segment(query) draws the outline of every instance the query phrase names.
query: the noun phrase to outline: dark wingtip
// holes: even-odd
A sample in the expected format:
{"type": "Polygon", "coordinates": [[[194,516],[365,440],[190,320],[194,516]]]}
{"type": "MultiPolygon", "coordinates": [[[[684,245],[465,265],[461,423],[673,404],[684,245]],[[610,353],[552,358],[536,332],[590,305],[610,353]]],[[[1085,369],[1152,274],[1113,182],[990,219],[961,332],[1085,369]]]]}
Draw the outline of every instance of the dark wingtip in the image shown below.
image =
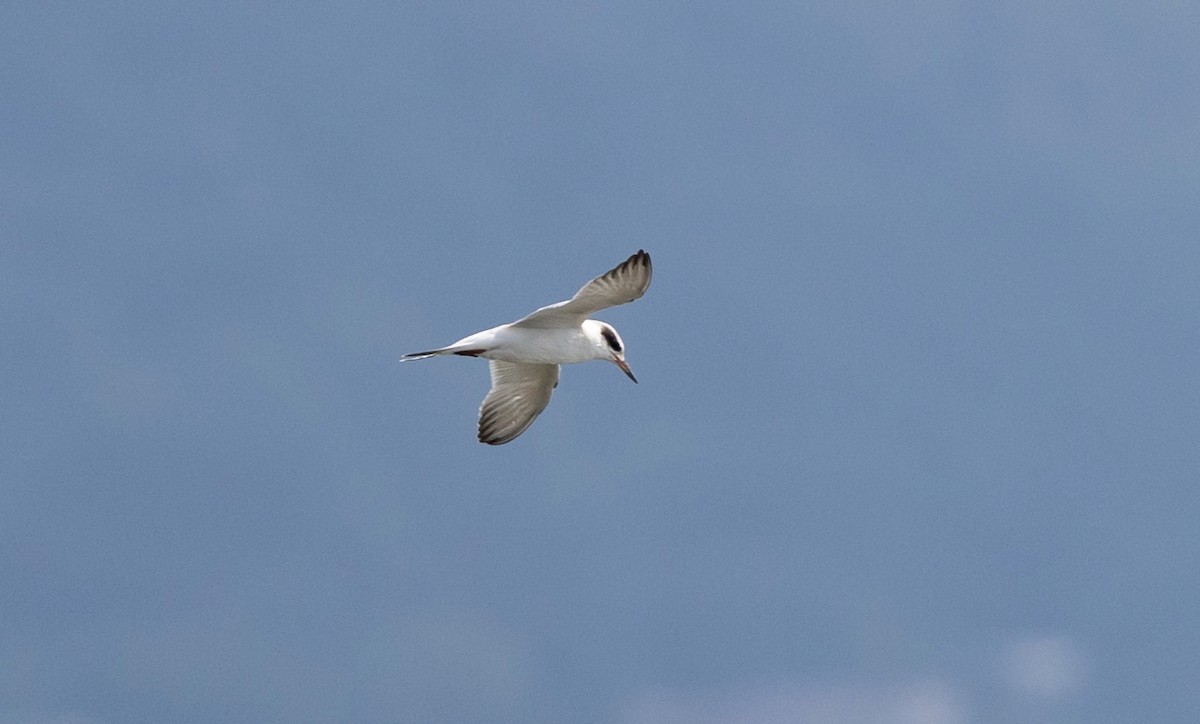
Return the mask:
{"type": "Polygon", "coordinates": [[[483,444],[494,446],[502,445],[512,441],[520,434],[504,437],[498,437],[492,436],[490,432],[485,432],[481,430],[478,435],[478,441],[483,444]]]}
{"type": "Polygon", "coordinates": [[[644,249],[639,249],[637,253],[630,260],[645,266],[651,273],[653,269],[650,255],[644,249]]]}

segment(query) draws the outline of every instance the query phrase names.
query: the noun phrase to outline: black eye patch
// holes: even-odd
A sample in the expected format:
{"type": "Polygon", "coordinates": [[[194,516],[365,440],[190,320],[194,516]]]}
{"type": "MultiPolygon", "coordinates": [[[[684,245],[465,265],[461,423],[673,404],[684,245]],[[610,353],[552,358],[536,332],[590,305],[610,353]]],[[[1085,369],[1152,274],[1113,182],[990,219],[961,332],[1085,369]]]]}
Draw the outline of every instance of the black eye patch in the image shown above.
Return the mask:
{"type": "Polygon", "coordinates": [[[617,352],[621,352],[621,345],[616,336],[609,328],[603,328],[601,331],[602,335],[613,350],[617,352]]]}

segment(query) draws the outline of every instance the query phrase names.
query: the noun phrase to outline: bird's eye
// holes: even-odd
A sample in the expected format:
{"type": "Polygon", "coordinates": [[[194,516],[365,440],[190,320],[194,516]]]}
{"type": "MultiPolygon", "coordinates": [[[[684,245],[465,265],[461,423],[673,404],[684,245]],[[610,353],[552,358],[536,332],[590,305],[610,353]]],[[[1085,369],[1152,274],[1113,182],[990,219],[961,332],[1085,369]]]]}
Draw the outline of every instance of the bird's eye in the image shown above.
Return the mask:
{"type": "Polygon", "coordinates": [[[617,352],[621,352],[621,345],[613,331],[608,328],[602,328],[602,335],[610,347],[612,349],[617,352]]]}

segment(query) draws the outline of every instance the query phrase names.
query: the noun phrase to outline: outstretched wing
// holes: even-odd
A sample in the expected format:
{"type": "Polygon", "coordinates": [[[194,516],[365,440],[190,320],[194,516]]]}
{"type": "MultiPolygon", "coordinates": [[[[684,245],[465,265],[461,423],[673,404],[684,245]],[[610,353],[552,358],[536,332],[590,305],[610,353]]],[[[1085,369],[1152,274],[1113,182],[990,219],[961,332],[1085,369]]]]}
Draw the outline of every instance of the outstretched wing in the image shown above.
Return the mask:
{"type": "Polygon", "coordinates": [[[587,283],[569,300],[544,307],[511,324],[520,327],[556,327],[577,324],[589,315],[602,309],[631,302],[643,296],[651,281],[652,267],[650,256],[643,250],[639,250],[620,265],[587,283]]]}
{"type": "Polygon", "coordinates": [[[515,363],[491,359],[490,366],[492,385],[480,408],[478,435],[480,442],[497,445],[509,442],[524,432],[547,406],[559,378],[559,365],[550,364],[515,363]]]}

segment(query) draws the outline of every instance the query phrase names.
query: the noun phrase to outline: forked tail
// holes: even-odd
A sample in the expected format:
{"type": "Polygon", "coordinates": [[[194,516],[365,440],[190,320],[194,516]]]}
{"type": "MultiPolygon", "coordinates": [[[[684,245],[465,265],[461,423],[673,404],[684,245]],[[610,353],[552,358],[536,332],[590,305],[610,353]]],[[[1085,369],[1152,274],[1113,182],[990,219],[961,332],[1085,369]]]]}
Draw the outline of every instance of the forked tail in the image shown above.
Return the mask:
{"type": "Polygon", "coordinates": [[[401,357],[399,361],[412,361],[430,358],[435,356],[452,354],[463,356],[477,357],[487,351],[486,349],[479,349],[448,347],[428,351],[406,354],[401,357]]]}
{"type": "Polygon", "coordinates": [[[443,353],[439,350],[433,350],[435,351],[430,351],[406,354],[401,356],[400,361],[411,361],[429,358],[443,353]]]}

